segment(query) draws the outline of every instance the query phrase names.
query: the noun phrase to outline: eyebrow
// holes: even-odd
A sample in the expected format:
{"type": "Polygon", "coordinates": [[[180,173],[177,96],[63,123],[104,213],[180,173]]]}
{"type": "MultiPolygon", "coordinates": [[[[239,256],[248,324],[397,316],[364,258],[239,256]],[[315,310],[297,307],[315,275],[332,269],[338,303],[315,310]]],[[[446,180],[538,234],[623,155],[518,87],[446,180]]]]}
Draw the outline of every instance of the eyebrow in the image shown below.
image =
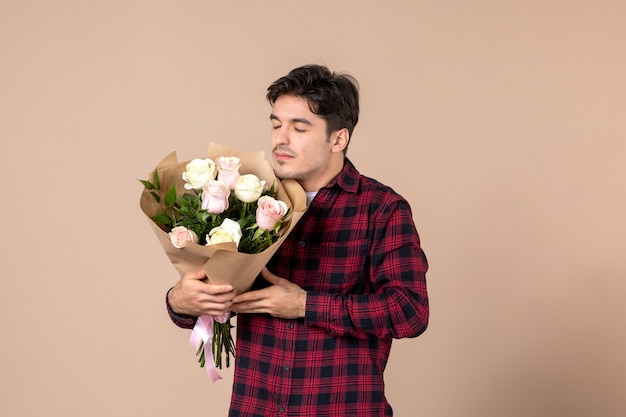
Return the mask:
{"type": "MultiPolygon", "coordinates": [[[[291,121],[289,122],[296,123],[300,123],[305,124],[311,126],[313,125],[308,119],[304,118],[294,118],[289,120],[291,121]]],[[[270,116],[270,120],[282,121],[279,118],[279,117],[272,113],[270,116]]]]}

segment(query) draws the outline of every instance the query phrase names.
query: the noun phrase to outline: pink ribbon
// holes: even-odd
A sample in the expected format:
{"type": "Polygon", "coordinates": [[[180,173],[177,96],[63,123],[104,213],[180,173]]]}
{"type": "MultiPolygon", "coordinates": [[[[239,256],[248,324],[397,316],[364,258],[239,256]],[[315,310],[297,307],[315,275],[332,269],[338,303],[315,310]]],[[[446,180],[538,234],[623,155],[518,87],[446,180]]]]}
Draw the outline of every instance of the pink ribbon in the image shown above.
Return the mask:
{"type": "Polygon", "coordinates": [[[214,382],[222,378],[217,371],[212,350],[213,328],[213,320],[217,321],[220,323],[224,323],[230,318],[230,311],[220,316],[203,315],[199,316],[191,334],[189,345],[195,348],[197,352],[201,342],[204,342],[204,347],[205,367],[210,378],[214,382]]]}

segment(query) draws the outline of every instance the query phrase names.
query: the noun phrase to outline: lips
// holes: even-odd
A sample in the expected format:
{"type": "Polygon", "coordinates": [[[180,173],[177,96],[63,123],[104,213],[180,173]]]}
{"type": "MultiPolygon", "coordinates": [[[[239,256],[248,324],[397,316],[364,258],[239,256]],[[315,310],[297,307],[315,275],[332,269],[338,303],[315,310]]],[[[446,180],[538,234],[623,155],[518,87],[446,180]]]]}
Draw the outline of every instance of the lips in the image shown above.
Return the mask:
{"type": "Polygon", "coordinates": [[[280,160],[284,160],[289,159],[294,157],[295,156],[291,154],[283,151],[274,151],[273,154],[275,159],[280,160]]]}

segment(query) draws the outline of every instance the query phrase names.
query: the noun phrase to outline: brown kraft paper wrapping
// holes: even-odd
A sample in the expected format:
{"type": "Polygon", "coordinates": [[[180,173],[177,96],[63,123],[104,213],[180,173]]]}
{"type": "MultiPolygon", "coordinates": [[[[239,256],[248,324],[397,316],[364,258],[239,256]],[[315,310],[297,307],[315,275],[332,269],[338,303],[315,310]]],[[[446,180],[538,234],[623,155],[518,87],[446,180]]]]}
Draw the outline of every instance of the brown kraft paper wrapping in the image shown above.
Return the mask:
{"type": "MultiPolygon", "coordinates": [[[[293,179],[277,179],[270,164],[264,157],[264,152],[244,152],[211,142],[206,157],[214,160],[221,156],[235,156],[241,158],[240,174],[253,174],[266,182],[266,187],[274,186],[277,192],[276,198],[285,202],[290,209],[290,214],[281,229],[281,237],[267,249],[259,253],[251,254],[238,252],[234,243],[225,243],[207,246],[191,243],[183,248],[177,248],[172,245],[168,232],[152,221],[151,217],[161,212],[161,207],[150,194],[148,190],[143,190],[140,199],[140,206],[170,261],[182,277],[186,273],[202,269],[206,272],[209,282],[216,284],[231,284],[240,293],[247,291],[261,271],[306,211],[306,198],[303,188],[293,179]]],[[[175,184],[179,195],[185,191],[182,176],[188,162],[178,162],[176,152],[171,152],[156,167],[160,183],[160,192],[162,200],[166,191],[175,184]]],[[[148,176],[153,179],[154,170],[148,176]]]]}

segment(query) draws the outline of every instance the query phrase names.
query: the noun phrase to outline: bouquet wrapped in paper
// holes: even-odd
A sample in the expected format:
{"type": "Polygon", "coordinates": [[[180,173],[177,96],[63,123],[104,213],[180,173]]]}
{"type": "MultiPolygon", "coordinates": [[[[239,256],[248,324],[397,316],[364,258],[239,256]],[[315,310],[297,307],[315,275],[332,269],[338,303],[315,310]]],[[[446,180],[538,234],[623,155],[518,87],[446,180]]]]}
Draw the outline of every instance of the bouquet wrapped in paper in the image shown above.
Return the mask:
{"type": "MultiPolygon", "coordinates": [[[[170,261],[181,276],[188,272],[204,270],[210,282],[216,284],[230,284],[240,293],[249,290],[256,278],[307,209],[305,192],[295,180],[279,180],[262,152],[244,152],[211,142],[206,157],[178,163],[175,151],[166,156],[149,175],[149,180],[140,180],[144,186],[140,200],[140,206],[170,261]]],[[[228,315],[221,317],[200,316],[190,338],[190,344],[197,350],[201,366],[205,366],[213,382],[220,378],[215,366],[221,368],[221,356],[225,352],[228,367],[230,354],[235,355],[235,348],[230,332],[231,327],[228,315]]]]}

